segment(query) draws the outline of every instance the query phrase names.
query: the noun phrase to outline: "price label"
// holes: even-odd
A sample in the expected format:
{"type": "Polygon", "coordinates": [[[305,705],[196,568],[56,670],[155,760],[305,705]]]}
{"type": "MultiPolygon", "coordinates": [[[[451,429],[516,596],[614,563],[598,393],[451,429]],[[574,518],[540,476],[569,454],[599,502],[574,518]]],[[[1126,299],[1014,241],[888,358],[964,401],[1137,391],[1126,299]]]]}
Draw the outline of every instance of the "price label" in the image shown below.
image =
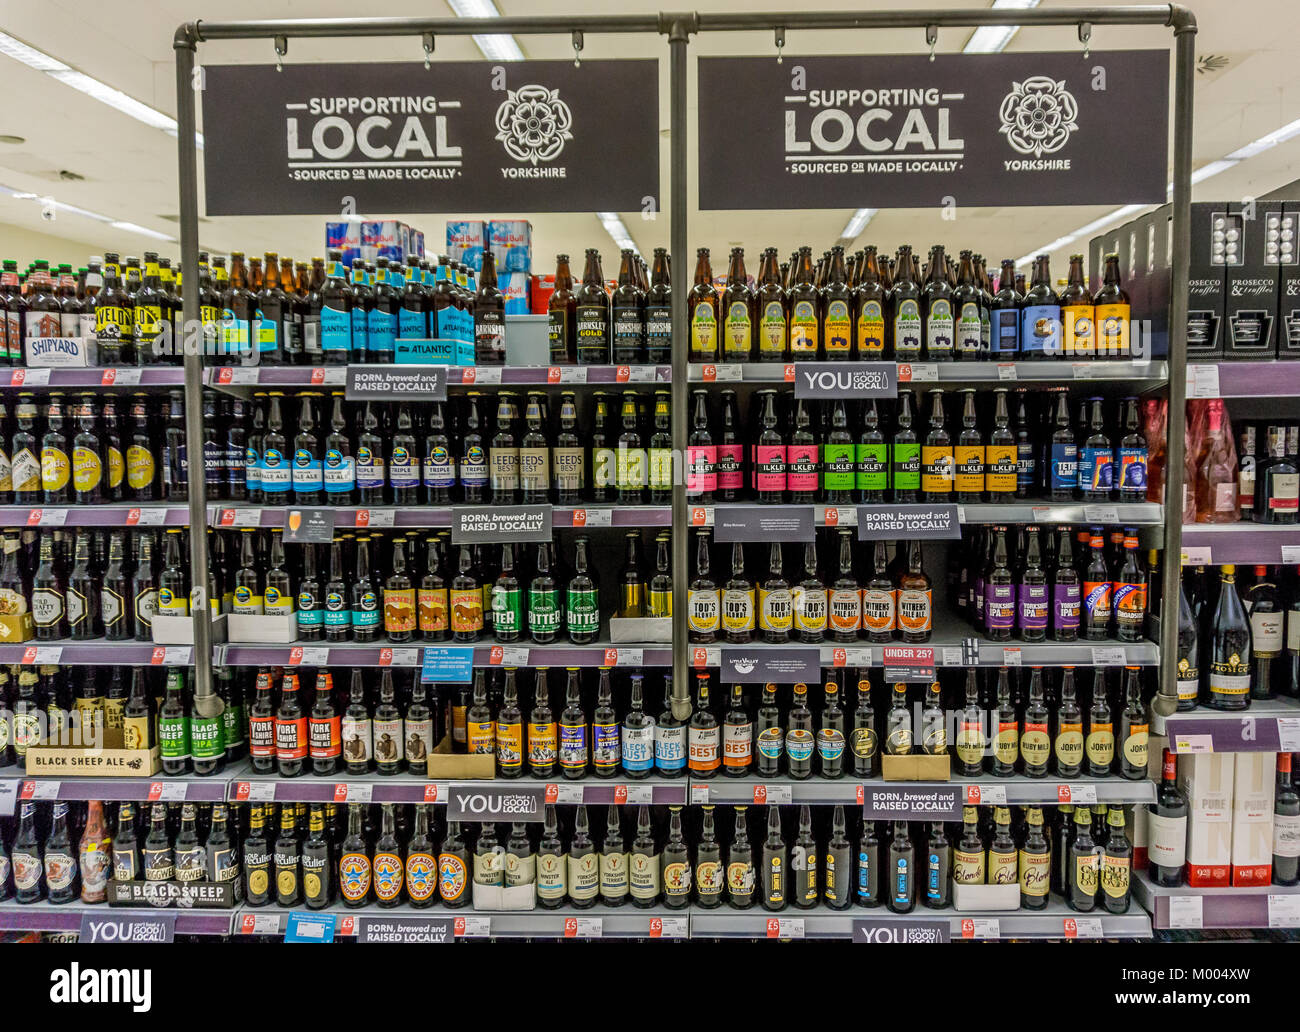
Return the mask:
{"type": "Polygon", "coordinates": [[[329,647],[295,647],[290,650],[290,665],[323,666],[328,666],[329,647]]]}
{"type": "Polygon", "coordinates": [[[41,386],[48,385],[50,381],[50,368],[28,368],[14,371],[11,376],[11,386],[41,386]]]}
{"type": "Polygon", "coordinates": [[[998,939],[1000,935],[999,919],[971,918],[963,918],[961,924],[961,932],[962,938],[971,939],[998,939]]]}
{"type": "Polygon", "coordinates": [[[690,786],[690,805],[707,805],[709,802],[709,786],[706,784],[698,784],[692,783],[690,786]]]}
{"type": "Polygon", "coordinates": [[[1018,667],[1022,665],[1022,650],[1018,647],[1003,648],[1003,665],[1010,667],[1014,666],[1018,667]]]}
{"type": "Polygon", "coordinates": [[[188,786],[184,783],[164,782],[155,781],[150,784],[148,795],[148,801],[152,802],[165,801],[182,802],[186,799],[188,786]]]}
{"type": "Polygon", "coordinates": [[[897,371],[898,382],[921,382],[938,380],[938,368],[937,364],[899,363],[897,371]]]}
{"type": "Polygon", "coordinates": [[[1095,372],[1091,363],[1081,363],[1077,362],[1072,364],[1072,377],[1075,379],[1092,379],[1095,372]]]}
{"type": "Polygon", "coordinates": [[[583,800],[583,786],[570,783],[547,783],[545,790],[545,799],[548,804],[581,804],[583,800]]]}
{"type": "Polygon", "coordinates": [[[965,805],[1006,805],[1007,801],[1006,787],[989,785],[967,785],[966,791],[965,805]]]}
{"type": "Polygon", "coordinates": [[[866,647],[834,647],[832,651],[832,662],[835,667],[871,667],[871,649],[866,647]]]}
{"type": "Polygon", "coordinates": [[[68,508],[42,508],[30,510],[27,522],[29,526],[46,526],[61,527],[65,525],[68,517],[68,508]]]}
{"type": "Polygon", "coordinates": [[[426,785],[424,789],[424,802],[427,804],[433,804],[446,799],[448,790],[448,782],[435,782],[426,785]]]}
{"type": "Polygon", "coordinates": [[[1113,506],[1084,505],[1083,509],[1084,521],[1089,523],[1108,524],[1114,524],[1119,522],[1117,507],[1113,506]]]}
{"type": "Polygon", "coordinates": [[[725,382],[740,381],[742,378],[742,369],[741,365],[733,363],[719,364],[715,366],[715,374],[714,379],[719,382],[725,382]]]}
{"type": "Polygon", "coordinates": [[[455,937],[469,938],[490,937],[490,917],[455,917],[453,931],[455,937]]]}
{"type": "Polygon", "coordinates": [[[1101,938],[1103,934],[1102,921],[1099,917],[1068,917],[1063,919],[1064,938],[1071,939],[1101,938]]]}
{"type": "Polygon", "coordinates": [[[1300,545],[1281,545],[1281,556],[1283,564],[1291,565],[1300,564],[1300,545]]]}
{"type": "Polygon", "coordinates": [[[588,382],[588,369],[584,366],[565,366],[559,368],[559,382],[563,384],[573,383],[584,384],[588,382]]]}
{"type": "Polygon", "coordinates": [[[165,524],[169,511],[166,507],[130,508],[126,515],[125,524],[129,526],[157,526],[165,524]]]}
{"type": "Polygon", "coordinates": [[[503,646],[501,650],[501,665],[509,667],[525,667],[529,665],[530,650],[526,647],[509,646],[503,646]]]}
{"type": "Polygon", "coordinates": [[[1181,558],[1183,566],[1206,566],[1213,565],[1210,546],[1190,546],[1184,545],[1181,550],[1181,558]]]}
{"type": "Polygon", "coordinates": [[[271,781],[251,782],[236,782],[234,802],[267,802],[274,801],[276,783],[271,781]]]}
{"type": "Polygon", "coordinates": [[[1034,506],[1032,509],[1032,518],[1035,523],[1045,523],[1050,521],[1052,511],[1050,507],[1044,506],[1034,506]]]}
{"type": "Polygon", "coordinates": [[[612,508],[596,508],[594,509],[577,509],[573,510],[572,522],[574,527],[607,527],[612,526],[612,508]]]}
{"type": "Polygon", "coordinates": [[[388,648],[381,650],[380,665],[405,666],[420,666],[420,648],[388,648]],[[387,654],[387,662],[384,661],[387,654]]]}
{"type": "Polygon", "coordinates": [[[711,507],[692,507],[690,511],[690,522],[692,526],[701,527],[705,527],[712,526],[714,522],[714,509],[711,507]]]}
{"type": "Polygon", "coordinates": [[[603,919],[598,917],[567,917],[564,922],[564,938],[598,938],[603,937],[603,919]]]}
{"type": "Polygon", "coordinates": [[[15,808],[19,785],[18,781],[0,781],[0,816],[8,817],[13,815],[15,808]]]}
{"type": "Polygon", "coordinates": [[[630,367],[628,379],[629,382],[654,382],[656,378],[656,367],[647,365],[645,366],[636,366],[630,367]]]}
{"type": "Polygon", "coordinates": [[[629,784],[616,786],[615,793],[616,802],[621,802],[627,805],[651,805],[653,801],[653,786],[646,784],[629,784]]]}
{"type": "Polygon", "coordinates": [[[164,647],[155,647],[151,652],[150,665],[185,666],[190,664],[193,650],[191,646],[166,646],[164,647]]]}
{"type": "Polygon", "coordinates": [[[692,666],[697,669],[720,666],[720,647],[695,647],[692,651],[692,666]]]}
{"type": "Polygon", "coordinates": [[[334,802],[339,804],[346,803],[355,803],[368,804],[372,801],[374,785],[366,783],[336,783],[334,787],[334,802]]]}
{"type": "Polygon", "coordinates": [[[1168,899],[1168,920],[1170,929],[1201,929],[1203,925],[1203,898],[1198,895],[1170,895],[1168,899]]]}
{"type": "Polygon", "coordinates": [[[786,383],[793,383],[795,380],[796,371],[794,364],[785,364],[783,371],[783,378],[786,383]]]}
{"type": "Polygon", "coordinates": [[[40,665],[60,665],[63,650],[61,646],[39,646],[26,651],[33,654],[31,662],[40,665]]]}
{"type": "Polygon", "coordinates": [[[753,801],[755,805],[787,805],[793,802],[792,786],[788,785],[766,784],[756,784],[753,789],[753,801]]]}
{"type": "Polygon", "coordinates": [[[606,650],[606,657],[611,651],[615,653],[615,665],[638,667],[643,665],[644,649],[639,647],[620,647],[614,650],[606,650]]]}
{"type": "Polygon", "coordinates": [[[257,528],[260,524],[261,510],[252,508],[238,508],[234,509],[222,509],[219,524],[223,527],[250,527],[257,528]]]}
{"type": "Polygon", "coordinates": [[[1126,659],[1124,647],[1092,647],[1091,652],[1093,666],[1124,666],[1126,659]]]}
{"type": "Polygon", "coordinates": [[[998,371],[998,379],[1001,381],[1014,381],[1018,379],[1017,372],[1017,367],[1015,363],[999,363],[997,367],[998,371]]]}
{"type": "Polygon", "coordinates": [[[1284,752],[1300,752],[1300,718],[1294,717],[1280,717],[1276,721],[1280,744],[1280,750],[1284,752]]]}
{"type": "Polygon", "coordinates": [[[30,780],[23,783],[21,793],[22,801],[49,801],[58,799],[61,783],[57,781],[46,780],[34,781],[30,780]]]}
{"type": "Polygon", "coordinates": [[[1273,928],[1293,928],[1300,927],[1300,895],[1292,894],[1268,894],[1268,927],[1273,928]]]}
{"type": "Polygon", "coordinates": [[[499,366],[486,366],[482,367],[467,368],[462,382],[474,382],[482,384],[501,384],[503,369],[499,366]]]}
{"type": "Polygon", "coordinates": [[[101,386],[135,386],[141,384],[143,370],[139,368],[111,368],[104,370],[101,379],[101,386]]]}
{"type": "Polygon", "coordinates": [[[1077,785],[1061,784],[1057,786],[1058,804],[1094,804],[1098,802],[1097,789],[1095,785],[1077,785]]]}
{"type": "Polygon", "coordinates": [[[858,516],[856,508],[851,506],[842,507],[828,506],[824,510],[824,525],[828,527],[853,527],[858,525],[858,516]]]}
{"type": "Polygon", "coordinates": [[[1197,735],[1174,735],[1174,753],[1183,754],[1214,753],[1213,736],[1205,734],[1197,735]]]}
{"type": "Polygon", "coordinates": [[[382,528],[395,526],[395,511],[390,509],[357,509],[355,516],[355,527],[361,527],[382,528]]]}
{"type": "Polygon", "coordinates": [[[805,920],[801,918],[768,918],[766,924],[766,938],[794,938],[801,939],[805,937],[805,920]]]}
{"type": "Polygon", "coordinates": [[[650,938],[670,938],[685,939],[688,934],[688,920],[684,915],[675,917],[654,917],[649,920],[648,934],[650,938]]]}
{"type": "Polygon", "coordinates": [[[222,369],[221,382],[238,385],[249,385],[259,383],[259,370],[252,368],[229,367],[229,376],[225,376],[226,370],[222,369]]]}
{"type": "Polygon", "coordinates": [[[965,665],[960,647],[943,647],[941,650],[941,661],[943,666],[963,666],[965,665]]]}
{"type": "Polygon", "coordinates": [[[1192,364],[1187,367],[1187,398],[1220,398],[1219,371],[1217,365],[1207,364],[1192,364]]]}
{"type": "Polygon", "coordinates": [[[274,935],[279,934],[281,927],[281,915],[275,914],[245,914],[241,916],[239,930],[241,934],[256,935],[274,935]]]}

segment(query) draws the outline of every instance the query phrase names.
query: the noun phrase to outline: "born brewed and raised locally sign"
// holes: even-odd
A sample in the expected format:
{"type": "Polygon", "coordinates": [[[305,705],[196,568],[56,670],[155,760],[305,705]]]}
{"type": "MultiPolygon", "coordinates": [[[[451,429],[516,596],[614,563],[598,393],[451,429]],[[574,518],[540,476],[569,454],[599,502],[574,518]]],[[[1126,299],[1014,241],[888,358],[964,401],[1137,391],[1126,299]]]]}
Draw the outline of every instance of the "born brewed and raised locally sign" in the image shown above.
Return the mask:
{"type": "Polygon", "coordinates": [[[699,108],[699,206],[704,209],[915,207],[955,208],[972,206],[1161,203],[1167,198],[1168,52],[1154,49],[1129,51],[954,55],[807,57],[701,57],[698,70],[699,95],[709,100],[699,108]]]}
{"type": "Polygon", "coordinates": [[[795,387],[794,394],[797,399],[827,399],[897,397],[897,367],[895,363],[876,363],[810,362],[794,364],[795,387]]]}
{"type": "Polygon", "coordinates": [[[371,401],[445,401],[447,396],[447,366],[348,365],[345,384],[346,400],[371,401]]]}
{"type": "Polygon", "coordinates": [[[957,506],[949,504],[930,505],[897,505],[893,506],[861,505],[857,508],[859,540],[932,539],[960,539],[961,529],[957,506]]]}
{"type": "Polygon", "coordinates": [[[579,67],[570,61],[395,63],[327,64],[204,66],[202,88],[207,215],[310,214],[475,211],[637,211],[659,206],[658,63],[654,60],[583,60],[579,67]]]}
{"type": "Polygon", "coordinates": [[[451,535],[453,544],[498,543],[502,541],[519,542],[548,542],[552,540],[552,506],[548,504],[511,506],[453,506],[451,535]]]}
{"type": "Polygon", "coordinates": [[[447,820],[458,820],[474,822],[509,821],[541,822],[544,818],[545,786],[498,787],[487,783],[451,783],[448,792],[447,820]]]}
{"type": "Polygon", "coordinates": [[[889,785],[864,785],[864,818],[871,820],[910,820],[955,821],[962,819],[962,788],[956,785],[908,785],[897,783],[889,785]]]}
{"type": "Polygon", "coordinates": [[[447,917],[359,917],[357,923],[357,941],[364,943],[445,943],[454,941],[454,919],[447,917]]]}

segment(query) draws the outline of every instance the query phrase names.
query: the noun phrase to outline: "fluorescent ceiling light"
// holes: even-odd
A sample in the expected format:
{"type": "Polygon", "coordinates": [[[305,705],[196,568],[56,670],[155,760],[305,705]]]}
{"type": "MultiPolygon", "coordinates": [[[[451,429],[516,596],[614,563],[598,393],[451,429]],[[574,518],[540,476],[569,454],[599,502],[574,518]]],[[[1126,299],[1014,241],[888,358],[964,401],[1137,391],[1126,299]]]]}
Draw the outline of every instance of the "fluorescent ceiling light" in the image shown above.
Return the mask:
{"type": "Polygon", "coordinates": [[[1031,253],[1021,257],[1015,263],[1017,267],[1029,264],[1039,254],[1050,253],[1068,245],[1081,237],[1094,232],[1102,227],[1125,218],[1149,206],[1140,204],[1130,204],[1117,209],[1087,224],[1068,234],[1038,248],[1031,253]]]}
{"type": "Polygon", "coordinates": [[[1250,143],[1227,155],[1226,159],[1232,161],[1239,161],[1252,157],[1300,134],[1300,118],[1250,143]]]}
{"type": "MultiPolygon", "coordinates": [[[[0,54],[12,58],[65,84],[151,127],[176,136],[178,131],[176,120],[108,85],[5,33],[0,33],[0,54]]],[[[202,149],[203,139],[201,134],[196,133],[196,144],[202,149]]]]}
{"type": "Polygon", "coordinates": [[[854,212],[840,235],[840,239],[846,241],[851,244],[861,234],[878,210],[871,208],[860,208],[854,212]]]}
{"type": "MultiPolygon", "coordinates": [[[[1007,25],[1005,26],[982,26],[976,29],[963,48],[963,53],[997,53],[1003,50],[1018,31],[1019,26],[1007,25]]],[[[1031,9],[1039,5],[1040,0],[993,0],[992,9],[1031,9]]]]}
{"type": "Polygon", "coordinates": [[[128,221],[117,220],[113,217],[60,201],[31,192],[0,185],[0,194],[8,194],[12,199],[37,201],[43,205],[49,204],[57,211],[75,215],[108,225],[119,230],[135,233],[159,240],[174,242],[176,237],[150,229],[128,221]]]}
{"type": "Polygon", "coordinates": [[[114,221],[110,223],[113,228],[146,236],[155,239],[165,241],[174,242],[175,238],[167,234],[155,231],[128,221],[114,221]]]}
{"type": "Polygon", "coordinates": [[[630,236],[625,224],[619,215],[613,212],[597,212],[596,214],[606,231],[620,248],[630,250],[639,256],[640,252],[637,246],[630,236]]]}
{"type": "MultiPolygon", "coordinates": [[[[524,54],[512,35],[505,34],[474,35],[473,40],[487,59],[497,61],[524,61],[524,54]]],[[[486,19],[501,17],[493,0],[448,0],[449,5],[458,17],[486,19]]]]}

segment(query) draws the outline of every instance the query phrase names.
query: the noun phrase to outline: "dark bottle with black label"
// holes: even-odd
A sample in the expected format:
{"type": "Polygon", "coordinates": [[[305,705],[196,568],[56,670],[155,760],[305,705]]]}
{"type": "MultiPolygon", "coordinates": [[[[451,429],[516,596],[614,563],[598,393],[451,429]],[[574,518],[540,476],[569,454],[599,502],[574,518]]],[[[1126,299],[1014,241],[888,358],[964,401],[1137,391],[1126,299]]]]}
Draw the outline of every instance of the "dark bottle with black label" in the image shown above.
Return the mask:
{"type": "Polygon", "coordinates": [[[576,294],[576,307],[575,312],[577,361],[581,364],[608,364],[611,359],[611,302],[605,291],[599,252],[594,249],[587,249],[582,283],[576,294]]]}
{"type": "Polygon", "coordinates": [[[786,845],[782,835],[779,809],[775,806],[768,806],[768,833],[762,845],[760,871],[762,896],[761,901],[763,908],[771,911],[780,911],[786,907],[788,888],[788,859],[786,845]]]}
{"type": "Polygon", "coordinates": [[[914,909],[917,893],[917,880],[915,867],[916,853],[910,837],[906,821],[895,821],[889,847],[887,864],[888,880],[887,906],[894,913],[908,913],[914,909]]]}

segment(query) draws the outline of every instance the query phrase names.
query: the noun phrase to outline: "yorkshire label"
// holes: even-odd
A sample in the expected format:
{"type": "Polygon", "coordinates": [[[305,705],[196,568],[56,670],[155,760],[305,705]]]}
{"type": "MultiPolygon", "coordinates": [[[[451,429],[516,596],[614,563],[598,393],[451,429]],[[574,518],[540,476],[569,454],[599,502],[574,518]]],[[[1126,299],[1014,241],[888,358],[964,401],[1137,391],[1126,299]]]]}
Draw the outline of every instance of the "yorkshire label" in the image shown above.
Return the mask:
{"type": "Polygon", "coordinates": [[[578,68],[572,60],[512,63],[508,77],[481,62],[325,64],[206,66],[202,97],[208,213],[215,214],[319,214],[338,218],[341,193],[355,198],[357,210],[380,212],[527,210],[532,211],[638,211],[646,197],[659,198],[657,62],[646,60],[586,60],[578,68]],[[244,175],[259,184],[256,192],[237,188],[244,175]],[[240,177],[222,172],[239,165],[240,177]]]}
{"type": "Polygon", "coordinates": [[[790,57],[781,65],[767,57],[706,57],[698,62],[698,89],[710,102],[700,107],[698,192],[701,209],[855,208],[867,194],[880,207],[928,207],[946,195],[970,197],[965,204],[1088,204],[1165,201],[1169,60],[1165,51],[1094,51],[1082,62],[1077,49],[1069,52],[927,56],[790,57]],[[1150,126],[1149,139],[1136,139],[1127,126],[1150,126]],[[1105,68],[1105,89],[1097,87],[1096,68],[1105,68]],[[740,110],[762,112],[759,117],[735,118],[740,110]]]}
{"type": "Polygon", "coordinates": [[[858,506],[858,539],[863,541],[872,540],[921,539],[961,539],[961,530],[957,505],[932,505],[858,506]]]}

